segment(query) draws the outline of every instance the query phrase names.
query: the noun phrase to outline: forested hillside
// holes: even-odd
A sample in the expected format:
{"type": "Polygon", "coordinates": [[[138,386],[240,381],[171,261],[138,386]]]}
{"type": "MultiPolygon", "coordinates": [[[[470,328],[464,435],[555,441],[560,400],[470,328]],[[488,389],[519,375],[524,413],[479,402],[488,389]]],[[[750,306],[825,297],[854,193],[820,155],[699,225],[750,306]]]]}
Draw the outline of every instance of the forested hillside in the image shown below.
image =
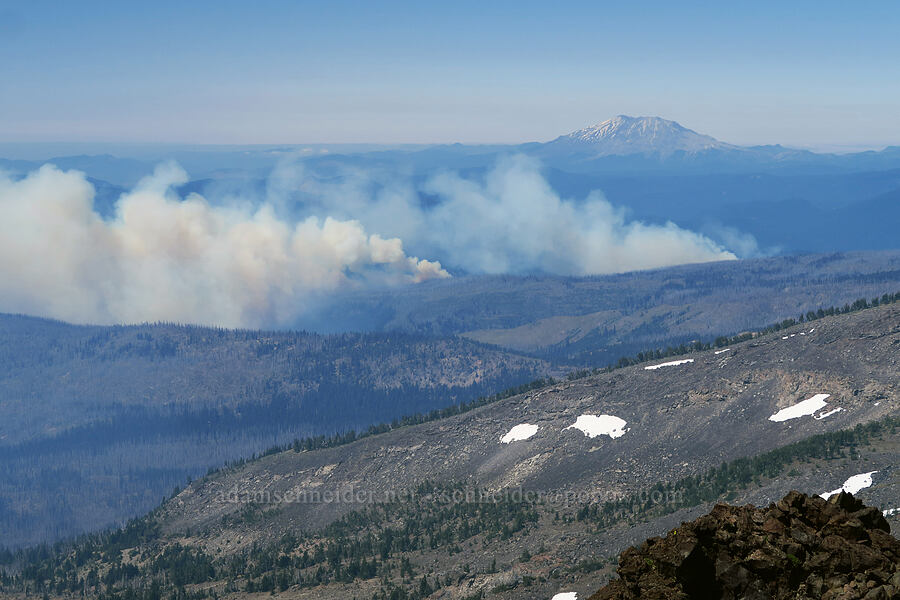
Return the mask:
{"type": "Polygon", "coordinates": [[[8,545],[52,539],[114,523],[148,510],[177,485],[225,463],[301,437],[364,429],[369,425],[470,400],[550,373],[545,363],[456,338],[438,338],[399,334],[347,334],[327,336],[292,332],[235,331],[163,324],[129,327],[83,327],[27,317],[0,315],[0,537],[8,545]]]}

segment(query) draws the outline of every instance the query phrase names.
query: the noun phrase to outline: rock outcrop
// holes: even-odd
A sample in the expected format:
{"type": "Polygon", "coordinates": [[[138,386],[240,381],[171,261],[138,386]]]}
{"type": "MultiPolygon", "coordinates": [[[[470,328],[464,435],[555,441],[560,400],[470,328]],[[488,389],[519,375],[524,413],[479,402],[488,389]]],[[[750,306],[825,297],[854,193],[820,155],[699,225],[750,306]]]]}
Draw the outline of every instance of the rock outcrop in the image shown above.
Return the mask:
{"type": "Polygon", "coordinates": [[[627,549],[620,556],[619,577],[593,595],[590,600],[760,599],[887,600],[900,597],[900,542],[890,534],[890,526],[878,509],[866,506],[850,494],[841,493],[826,500],[791,491],[785,498],[767,507],[716,505],[710,513],[669,532],[665,537],[649,538],[641,546],[627,549]]]}

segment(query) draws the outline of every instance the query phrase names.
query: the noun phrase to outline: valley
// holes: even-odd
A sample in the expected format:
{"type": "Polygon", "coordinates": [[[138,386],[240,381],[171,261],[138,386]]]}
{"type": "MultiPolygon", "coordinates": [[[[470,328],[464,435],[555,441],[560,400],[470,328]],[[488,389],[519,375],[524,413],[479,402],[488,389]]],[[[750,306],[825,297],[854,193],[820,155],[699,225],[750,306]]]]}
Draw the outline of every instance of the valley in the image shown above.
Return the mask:
{"type": "MultiPolygon", "coordinates": [[[[899,480],[894,461],[898,448],[897,387],[900,305],[887,305],[826,317],[676,360],[654,360],[543,387],[443,419],[405,427],[335,447],[309,451],[290,449],[222,470],[191,484],[152,513],[119,532],[87,538],[73,555],[64,544],[51,559],[30,558],[32,583],[60,593],[88,585],[95,595],[147,594],[147,585],[171,586],[192,597],[249,597],[260,592],[295,598],[543,598],[573,591],[586,598],[611,575],[615,555],[625,547],[703,513],[716,501],[769,503],[792,489],[823,495],[868,473],[869,483],[855,490],[867,502],[881,507],[893,523],[899,480]],[[584,415],[619,417],[625,425],[608,420],[575,430],[584,415]],[[501,438],[522,423],[538,426],[526,436],[504,442],[501,438]],[[816,398],[814,410],[781,411],[807,404],[816,398]],[[54,579],[54,572],[72,574],[68,583],[54,579]]],[[[12,578],[5,584],[12,593],[23,580],[12,578]]],[[[6,557],[10,568],[29,554],[6,557]]]]}

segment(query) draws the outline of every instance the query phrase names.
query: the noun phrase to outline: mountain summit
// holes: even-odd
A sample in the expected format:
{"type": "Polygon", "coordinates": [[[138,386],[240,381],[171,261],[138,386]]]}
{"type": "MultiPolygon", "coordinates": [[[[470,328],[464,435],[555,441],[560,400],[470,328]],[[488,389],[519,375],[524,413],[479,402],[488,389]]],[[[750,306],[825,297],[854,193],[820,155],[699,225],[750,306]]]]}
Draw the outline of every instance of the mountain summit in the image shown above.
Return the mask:
{"type": "Polygon", "coordinates": [[[634,117],[620,115],[603,122],[562,136],[548,144],[582,152],[589,152],[596,156],[645,154],[668,155],[681,151],[691,153],[713,149],[729,149],[733,146],[686,128],[676,122],[656,117],[634,117]]]}

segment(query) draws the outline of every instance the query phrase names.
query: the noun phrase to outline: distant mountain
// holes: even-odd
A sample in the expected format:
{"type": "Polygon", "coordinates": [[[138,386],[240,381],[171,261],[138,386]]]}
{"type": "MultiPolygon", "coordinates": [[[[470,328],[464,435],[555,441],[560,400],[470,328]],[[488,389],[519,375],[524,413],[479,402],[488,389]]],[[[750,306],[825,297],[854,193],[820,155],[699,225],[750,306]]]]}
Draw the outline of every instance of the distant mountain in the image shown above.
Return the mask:
{"type": "MultiPolygon", "coordinates": [[[[295,160],[303,163],[303,176],[323,188],[364,173],[374,187],[361,193],[376,196],[388,186],[402,182],[417,190],[420,203],[429,208],[442,199],[424,190],[433,174],[452,171],[467,179],[482,183],[503,155],[522,154],[535,158],[556,194],[577,201],[598,190],[616,207],[625,210],[629,220],[665,225],[666,221],[703,234],[744,258],[772,254],[896,249],[900,241],[891,229],[900,210],[900,146],[850,154],[819,153],[777,145],[741,146],[723,141],[658,116],[633,117],[621,115],[543,143],[535,142],[518,145],[450,145],[383,147],[355,146],[345,147],[174,147],[151,157],[143,153],[134,158],[106,154],[48,155],[47,162],[85,172],[96,190],[95,209],[105,218],[113,217],[116,201],[138,178],[150,173],[156,160],[175,159],[194,179],[177,190],[182,196],[195,191],[215,203],[234,197],[260,202],[268,197],[267,182],[280,163],[295,160]]],[[[46,160],[0,158],[0,170],[20,178],[46,160]]],[[[302,213],[311,195],[299,185],[282,190],[286,196],[279,202],[302,213]]],[[[426,255],[430,249],[407,246],[411,251],[426,255]]]]}
{"type": "Polygon", "coordinates": [[[647,174],[786,173],[795,175],[891,169],[900,166],[900,151],[894,146],[878,152],[872,151],[841,155],[815,152],[778,145],[743,146],[727,143],[687,128],[676,122],[655,116],[635,117],[621,115],[559,137],[549,142],[525,144],[518,147],[518,151],[535,156],[552,167],[571,172],[613,175],[647,174]]]}
{"type": "Polygon", "coordinates": [[[597,157],[617,155],[622,156],[637,154],[647,154],[668,156],[678,151],[694,153],[713,149],[722,150],[733,150],[739,147],[721,142],[710,136],[700,134],[684,127],[677,122],[655,117],[634,117],[620,115],[603,122],[562,136],[545,145],[547,149],[567,149],[593,155],[597,157]]]}

